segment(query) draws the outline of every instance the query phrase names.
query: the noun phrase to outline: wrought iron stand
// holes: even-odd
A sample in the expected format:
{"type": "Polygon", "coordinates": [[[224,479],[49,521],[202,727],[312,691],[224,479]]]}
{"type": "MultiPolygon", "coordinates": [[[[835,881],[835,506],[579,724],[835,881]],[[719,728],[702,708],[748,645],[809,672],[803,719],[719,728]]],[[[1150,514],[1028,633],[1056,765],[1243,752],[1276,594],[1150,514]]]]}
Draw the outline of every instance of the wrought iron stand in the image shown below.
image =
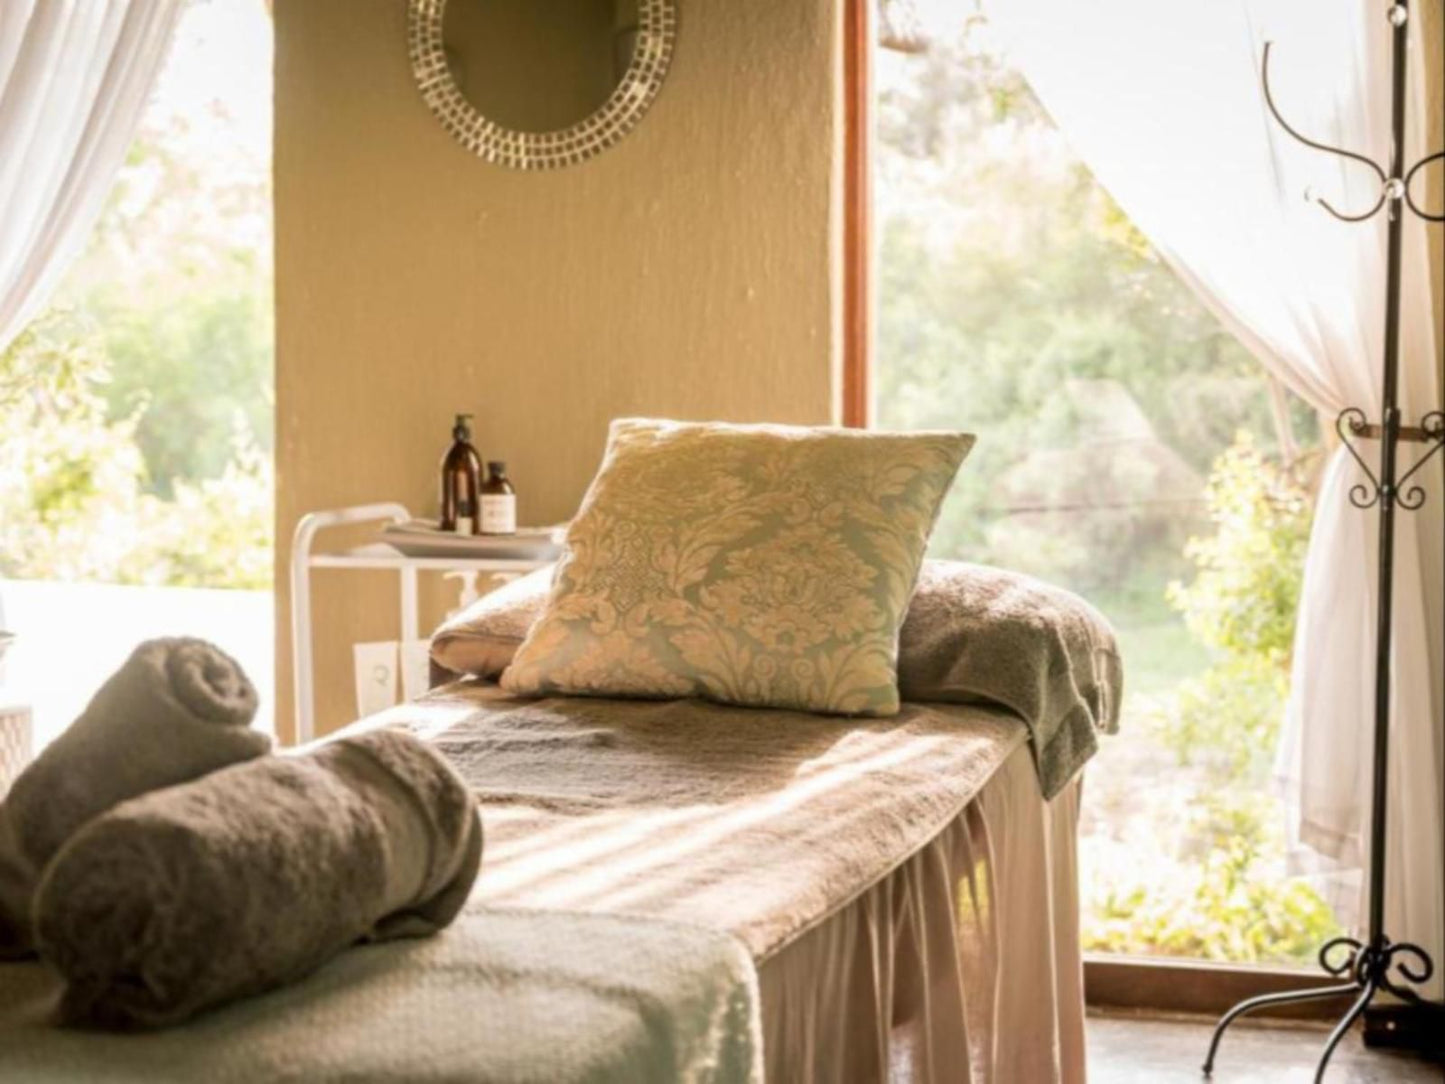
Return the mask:
{"type": "Polygon", "coordinates": [[[1370,425],[1364,411],[1353,406],[1342,411],[1336,421],[1337,432],[1369,481],[1350,488],[1350,503],[1363,510],[1378,506],[1379,530],[1377,634],[1368,928],[1366,941],[1341,936],[1325,944],[1318,953],[1321,968],[1344,981],[1334,986],[1262,996],[1242,1001],[1221,1018],[1212,1037],[1202,1071],[1209,1076],[1224,1030],[1239,1016],[1267,1006],[1352,995],[1354,1002],[1329,1035],[1314,1078],[1320,1084],[1334,1049],[1381,990],[1417,1006],[1426,1002],[1404,982],[1420,984],[1428,982],[1435,968],[1428,954],[1416,944],[1391,941],[1384,932],[1384,908],[1394,531],[1396,510],[1416,511],[1425,503],[1425,490],[1417,484],[1404,488],[1411,477],[1445,445],[1445,411],[1426,414],[1418,427],[1402,427],[1398,404],[1399,318],[1404,207],[1430,222],[1445,222],[1445,215],[1428,214],[1412,200],[1410,183],[1425,164],[1445,157],[1445,152],[1430,154],[1405,171],[1403,160],[1405,136],[1408,0],[1400,0],[1386,11],[1392,27],[1392,145],[1389,171],[1363,155],[1310,140],[1291,127],[1278,112],[1269,90],[1269,44],[1264,48],[1262,80],[1269,111],[1286,132],[1305,145],[1364,165],[1375,171],[1383,187],[1374,207],[1360,214],[1343,214],[1323,199],[1317,200],[1334,218],[1353,223],[1372,219],[1383,207],[1388,209],[1388,250],[1381,424],[1370,425]],[[1397,478],[1397,450],[1401,440],[1425,445],[1415,464],[1397,478]],[[1378,477],[1353,445],[1360,437],[1379,439],[1381,446],[1378,477]]]}

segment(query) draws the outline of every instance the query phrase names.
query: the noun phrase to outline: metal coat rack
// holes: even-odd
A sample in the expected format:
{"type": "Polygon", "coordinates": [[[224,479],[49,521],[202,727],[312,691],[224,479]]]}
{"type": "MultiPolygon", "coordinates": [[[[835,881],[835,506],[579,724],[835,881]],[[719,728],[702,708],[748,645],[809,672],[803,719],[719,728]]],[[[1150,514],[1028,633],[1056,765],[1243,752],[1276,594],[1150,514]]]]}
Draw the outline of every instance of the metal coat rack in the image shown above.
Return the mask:
{"type": "Polygon", "coordinates": [[[1381,990],[1417,1006],[1429,1004],[1410,986],[1428,982],[1435,969],[1429,954],[1417,944],[1391,941],[1384,931],[1384,912],[1394,531],[1397,508],[1413,513],[1425,503],[1426,493],[1419,484],[1406,484],[1445,444],[1445,411],[1428,412],[1416,427],[1403,427],[1398,403],[1399,323],[1404,210],[1436,224],[1445,220],[1445,214],[1428,214],[1412,197],[1410,183],[1425,165],[1445,157],[1445,151],[1433,153],[1406,169],[1403,160],[1405,139],[1408,0],[1398,0],[1385,13],[1392,26],[1392,139],[1388,171],[1364,155],[1307,138],[1284,120],[1274,103],[1269,84],[1269,43],[1265,46],[1262,67],[1263,91],[1271,115],[1292,138],[1309,147],[1373,169],[1382,186],[1374,207],[1356,214],[1339,210],[1323,199],[1316,200],[1329,214],[1347,224],[1367,221],[1384,209],[1388,212],[1386,302],[1381,421],[1372,425],[1363,409],[1349,406],[1338,414],[1335,430],[1369,481],[1352,485],[1348,497],[1357,509],[1378,508],[1379,538],[1372,800],[1370,828],[1369,909],[1367,938],[1338,937],[1321,946],[1318,959],[1323,971],[1344,981],[1337,985],[1256,997],[1240,1002],[1221,1018],[1212,1037],[1203,1070],[1209,1076],[1224,1031],[1238,1017],[1263,1007],[1353,995],[1353,1004],[1330,1033],[1316,1070],[1315,1083],[1320,1084],[1336,1046],[1381,990]],[[1397,475],[1397,451],[1401,441],[1424,445],[1422,455],[1401,475],[1397,475]],[[1373,472],[1354,443],[1361,437],[1380,440],[1379,473],[1373,472]]]}

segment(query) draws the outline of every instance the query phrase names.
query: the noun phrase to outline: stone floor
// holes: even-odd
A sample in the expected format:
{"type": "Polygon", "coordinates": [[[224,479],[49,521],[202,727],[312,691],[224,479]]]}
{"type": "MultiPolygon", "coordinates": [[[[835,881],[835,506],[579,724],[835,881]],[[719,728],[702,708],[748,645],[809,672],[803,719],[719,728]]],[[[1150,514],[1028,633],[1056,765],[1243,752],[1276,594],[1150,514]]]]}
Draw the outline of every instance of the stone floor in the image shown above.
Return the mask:
{"type": "MultiPolygon", "coordinates": [[[[1212,1022],[1187,1018],[1145,1018],[1121,1014],[1091,1013],[1088,1023],[1089,1084],[1182,1084],[1209,1080],[1214,1084],[1307,1084],[1312,1081],[1315,1065],[1328,1032],[1306,1025],[1263,1026],[1235,1024],[1224,1037],[1211,1079],[1199,1072],[1212,1030],[1212,1022]]],[[[1336,1049],[1325,1084],[1441,1084],[1445,1079],[1445,1066],[1393,1052],[1366,1049],[1354,1033],[1336,1049]]]]}

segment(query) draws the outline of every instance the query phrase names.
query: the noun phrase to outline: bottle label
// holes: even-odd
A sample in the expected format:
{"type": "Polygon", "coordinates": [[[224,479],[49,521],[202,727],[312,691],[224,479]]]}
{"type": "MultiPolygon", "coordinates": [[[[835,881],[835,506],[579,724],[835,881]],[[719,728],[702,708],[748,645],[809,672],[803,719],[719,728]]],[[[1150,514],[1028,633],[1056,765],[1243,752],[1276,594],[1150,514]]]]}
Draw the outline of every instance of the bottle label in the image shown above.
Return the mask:
{"type": "Polygon", "coordinates": [[[514,534],[516,530],[516,498],[514,494],[498,494],[496,495],[484,495],[480,497],[481,530],[483,534],[514,534]]]}
{"type": "Polygon", "coordinates": [[[453,529],[454,533],[458,535],[470,536],[473,532],[473,516],[471,502],[464,497],[459,497],[456,506],[456,520],[453,529]]]}

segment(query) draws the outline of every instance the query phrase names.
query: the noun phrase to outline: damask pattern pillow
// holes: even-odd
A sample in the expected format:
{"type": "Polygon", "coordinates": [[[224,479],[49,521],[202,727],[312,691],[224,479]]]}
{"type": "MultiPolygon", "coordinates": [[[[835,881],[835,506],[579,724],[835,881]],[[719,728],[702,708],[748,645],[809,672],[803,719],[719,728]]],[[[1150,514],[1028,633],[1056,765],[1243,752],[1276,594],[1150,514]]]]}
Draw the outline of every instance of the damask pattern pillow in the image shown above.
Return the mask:
{"type": "Polygon", "coordinates": [[[889,715],[900,707],[895,670],[898,634],[941,501],[974,441],[972,435],[934,432],[912,434],[625,419],[613,422],[603,464],[567,534],[567,552],[557,567],[548,604],[501,679],[503,688],[522,695],[562,694],[668,698],[698,696],[729,703],[859,715],[889,715]]]}

